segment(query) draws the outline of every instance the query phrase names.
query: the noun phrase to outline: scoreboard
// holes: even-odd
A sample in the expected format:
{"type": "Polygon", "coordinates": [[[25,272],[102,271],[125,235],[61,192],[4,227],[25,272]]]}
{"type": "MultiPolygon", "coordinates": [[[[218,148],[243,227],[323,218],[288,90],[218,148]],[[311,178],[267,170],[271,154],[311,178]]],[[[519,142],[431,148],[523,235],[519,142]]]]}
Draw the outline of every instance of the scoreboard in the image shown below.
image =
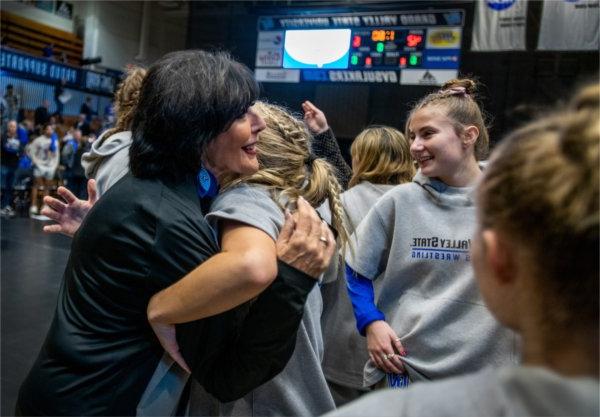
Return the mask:
{"type": "Polygon", "coordinates": [[[258,81],[295,83],[311,81],[326,82],[397,83],[407,85],[439,85],[457,76],[460,62],[461,43],[465,12],[461,10],[428,10],[372,14],[352,14],[260,17],[258,23],[258,36],[255,66],[255,75],[258,81]]]}

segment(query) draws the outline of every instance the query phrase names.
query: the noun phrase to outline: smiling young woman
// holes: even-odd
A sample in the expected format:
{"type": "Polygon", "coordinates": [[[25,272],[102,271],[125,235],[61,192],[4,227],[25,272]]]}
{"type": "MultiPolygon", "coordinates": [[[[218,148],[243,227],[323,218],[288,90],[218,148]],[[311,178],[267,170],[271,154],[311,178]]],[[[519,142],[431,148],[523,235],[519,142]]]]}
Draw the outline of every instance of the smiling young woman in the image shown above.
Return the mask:
{"type": "MultiPolygon", "coordinates": [[[[477,228],[474,234],[472,253],[477,280],[486,304],[499,322],[521,334],[522,365],[487,369],[441,381],[417,384],[401,393],[390,390],[377,392],[332,413],[328,417],[368,415],[416,417],[421,416],[599,416],[598,347],[599,236],[600,148],[600,84],[582,89],[568,108],[527,125],[505,138],[494,151],[477,189],[477,228]]],[[[449,341],[443,335],[438,335],[441,347],[449,341]]]]}
{"type": "Polygon", "coordinates": [[[469,255],[470,238],[475,228],[475,207],[473,199],[473,186],[482,174],[477,161],[487,152],[488,136],[480,107],[473,97],[475,84],[470,79],[449,81],[442,89],[423,98],[409,114],[406,132],[411,143],[410,152],[419,164],[419,170],[412,182],[398,186],[384,195],[362,221],[356,231],[357,245],[355,252],[346,254],[346,276],[359,332],[366,336],[369,355],[363,377],[364,386],[373,386],[387,375],[390,385],[406,385],[406,380],[398,384],[398,378],[389,374],[407,374],[409,381],[438,379],[480,369],[486,366],[508,364],[516,360],[515,336],[496,322],[485,306],[477,290],[469,255]],[[378,284],[378,299],[374,300],[373,281],[382,280],[378,284]]]}

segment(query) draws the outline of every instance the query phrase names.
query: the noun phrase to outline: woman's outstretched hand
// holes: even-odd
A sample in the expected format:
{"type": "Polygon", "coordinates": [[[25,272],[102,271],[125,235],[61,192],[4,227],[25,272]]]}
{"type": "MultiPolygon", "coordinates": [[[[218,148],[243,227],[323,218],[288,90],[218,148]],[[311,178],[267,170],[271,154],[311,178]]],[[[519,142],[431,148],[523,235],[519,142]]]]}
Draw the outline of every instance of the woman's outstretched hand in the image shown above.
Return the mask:
{"type": "Polygon", "coordinates": [[[316,135],[324,132],[330,128],[328,124],[324,113],[312,103],[307,100],[302,103],[302,107],[304,114],[304,121],[307,126],[312,133],[316,135]]]}
{"type": "Polygon", "coordinates": [[[71,237],[75,234],[89,211],[97,201],[97,192],[95,180],[91,179],[87,182],[88,196],[88,201],[77,199],[75,195],[65,187],[59,187],[57,192],[64,200],[64,202],[58,199],[48,196],[44,197],[44,202],[47,207],[42,209],[41,214],[47,216],[57,224],[47,225],[43,227],[44,232],[49,233],[61,233],[71,237]]]}

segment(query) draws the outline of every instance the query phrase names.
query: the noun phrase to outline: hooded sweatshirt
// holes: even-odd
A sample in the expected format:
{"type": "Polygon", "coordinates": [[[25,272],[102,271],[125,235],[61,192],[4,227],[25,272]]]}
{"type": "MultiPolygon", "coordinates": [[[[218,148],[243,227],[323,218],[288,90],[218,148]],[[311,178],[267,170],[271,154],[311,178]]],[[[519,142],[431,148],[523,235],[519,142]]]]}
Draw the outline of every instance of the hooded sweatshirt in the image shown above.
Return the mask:
{"type": "MultiPolygon", "coordinates": [[[[516,337],[514,333],[502,327],[494,318],[485,305],[479,292],[470,261],[469,251],[476,224],[473,187],[451,187],[440,181],[423,176],[419,171],[411,183],[399,185],[381,197],[356,230],[357,246],[354,253],[346,252],[346,264],[360,275],[371,280],[383,280],[378,286],[377,308],[385,314],[386,321],[397,334],[408,354],[402,358],[411,381],[437,379],[478,371],[487,366],[513,365],[518,359],[516,337]]],[[[383,378],[385,374],[369,360],[365,367],[363,385],[371,386],[383,378]]]]}
{"type": "Polygon", "coordinates": [[[129,172],[129,148],[132,143],[132,131],[123,131],[114,134],[109,137],[103,134],[97,140],[93,142],[91,150],[83,154],[82,159],[82,164],[87,178],[92,178],[96,180],[98,198],[127,173],[129,172]]]}
{"type": "MultiPolygon", "coordinates": [[[[323,369],[328,380],[340,385],[360,389],[363,385],[363,367],[369,357],[366,338],[360,335],[357,330],[350,300],[346,288],[346,280],[344,274],[344,260],[340,258],[341,264],[334,261],[325,275],[321,289],[323,300],[323,310],[321,321],[323,331],[324,347],[323,369]]],[[[373,184],[367,181],[363,181],[341,194],[340,198],[353,230],[357,227],[378,199],[397,185],[386,184],[373,184]]],[[[331,217],[328,204],[324,204],[318,210],[325,220],[331,217]]],[[[374,285],[378,286],[382,281],[377,280],[374,285]]]]}
{"type": "Polygon", "coordinates": [[[599,386],[598,379],[587,377],[572,378],[557,374],[548,368],[524,367],[505,367],[497,370],[487,369],[473,374],[427,383],[418,383],[403,391],[389,389],[378,391],[326,415],[327,417],[360,416],[372,415],[413,417],[422,416],[459,416],[463,417],[494,416],[598,416],[600,411],[599,406],[599,386]]]}

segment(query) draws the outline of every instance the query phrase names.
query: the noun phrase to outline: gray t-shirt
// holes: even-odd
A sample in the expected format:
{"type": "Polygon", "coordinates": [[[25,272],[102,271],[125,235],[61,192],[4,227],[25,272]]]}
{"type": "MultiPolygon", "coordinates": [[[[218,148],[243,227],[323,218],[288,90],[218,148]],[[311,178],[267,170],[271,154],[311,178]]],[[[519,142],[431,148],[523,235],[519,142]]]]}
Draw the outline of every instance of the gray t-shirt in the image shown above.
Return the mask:
{"type": "MultiPolygon", "coordinates": [[[[323,298],[323,313],[321,319],[325,349],[323,368],[327,379],[337,384],[358,389],[363,388],[363,368],[369,357],[366,345],[366,338],[359,334],[357,328],[346,286],[344,260],[342,256],[336,268],[330,268],[323,279],[324,284],[320,287],[323,298]]],[[[353,231],[357,227],[378,199],[396,185],[375,184],[365,181],[360,183],[341,194],[341,200],[353,231]]],[[[376,280],[374,284],[376,296],[379,291],[379,287],[383,280],[376,280]]]]}
{"type": "MultiPolygon", "coordinates": [[[[484,304],[478,289],[470,262],[470,243],[476,227],[475,208],[472,196],[473,188],[455,188],[417,173],[412,183],[397,186],[380,198],[357,229],[357,247],[354,254],[347,252],[347,262],[352,269],[367,278],[383,280],[376,305],[386,315],[386,320],[397,334],[408,353],[403,359],[411,381],[437,379],[478,371],[486,366],[498,366],[514,364],[517,360],[516,336],[497,322],[484,304]]],[[[364,382],[368,387],[379,381],[385,375],[369,360],[365,367],[364,382]]]]}
{"type": "Polygon", "coordinates": [[[599,386],[598,379],[590,378],[568,378],[545,368],[527,367],[506,367],[495,370],[486,369],[473,374],[432,382],[417,383],[404,390],[396,390],[390,389],[377,391],[326,415],[326,417],[375,416],[395,416],[410,417],[433,416],[441,417],[450,416],[470,417],[491,416],[598,416],[600,412],[599,405],[599,386]]]}
{"type": "MultiPolygon", "coordinates": [[[[270,381],[257,388],[239,400],[228,403],[220,403],[205,392],[199,384],[193,384],[191,393],[189,410],[191,415],[250,416],[310,416],[319,415],[334,409],[335,405],[327,385],[321,366],[323,354],[323,344],[320,321],[322,302],[320,291],[316,286],[309,295],[304,310],[303,318],[298,331],[295,349],[290,360],[282,372],[270,381]]],[[[266,189],[260,186],[240,185],[221,193],[214,201],[206,220],[217,230],[219,220],[227,219],[241,222],[262,230],[275,241],[284,222],[284,214],[280,207],[275,203],[266,189]]]]}

